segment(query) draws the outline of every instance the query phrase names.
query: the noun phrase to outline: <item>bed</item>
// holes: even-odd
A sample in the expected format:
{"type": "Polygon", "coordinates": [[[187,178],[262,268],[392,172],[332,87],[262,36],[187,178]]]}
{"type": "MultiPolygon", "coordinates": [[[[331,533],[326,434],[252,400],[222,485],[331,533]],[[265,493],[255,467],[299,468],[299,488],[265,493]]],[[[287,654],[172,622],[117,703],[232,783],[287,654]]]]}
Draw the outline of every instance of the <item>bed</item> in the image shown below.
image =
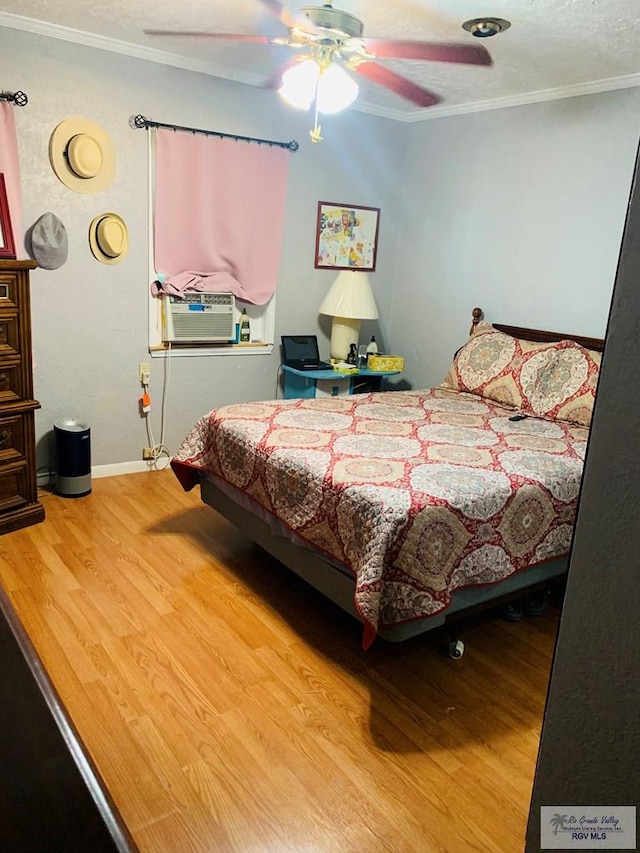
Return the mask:
{"type": "MultiPolygon", "coordinates": [[[[456,354],[447,377],[437,388],[321,398],[254,402],[220,407],[199,418],[170,463],[185,490],[199,484],[202,500],[244,531],[249,537],[363,624],[363,647],[368,648],[376,637],[398,642],[445,624],[454,625],[462,616],[550,585],[565,576],[603,344],[603,340],[483,322],[482,311],[474,308],[470,338],[456,354]]],[[[452,657],[461,657],[465,645],[452,633],[446,646],[452,657]]]]}

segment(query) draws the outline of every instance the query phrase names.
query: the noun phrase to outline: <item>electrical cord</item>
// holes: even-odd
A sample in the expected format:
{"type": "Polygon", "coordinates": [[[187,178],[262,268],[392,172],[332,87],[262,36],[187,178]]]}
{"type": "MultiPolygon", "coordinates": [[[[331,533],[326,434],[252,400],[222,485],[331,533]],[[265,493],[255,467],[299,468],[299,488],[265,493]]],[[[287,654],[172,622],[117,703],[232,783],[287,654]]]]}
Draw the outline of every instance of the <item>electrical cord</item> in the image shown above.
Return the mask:
{"type": "Polygon", "coordinates": [[[283,365],[281,363],[277,368],[274,399],[277,400],[279,391],[280,379],[281,374],[283,365]]]}
{"type": "MultiPolygon", "coordinates": [[[[169,466],[171,459],[171,454],[168,447],[164,442],[166,414],[168,395],[170,374],[171,352],[171,344],[169,344],[167,354],[164,361],[164,373],[161,406],[161,426],[160,441],[156,443],[152,427],[150,415],[150,410],[145,412],[145,417],[148,440],[151,453],[150,466],[157,471],[164,470],[169,466]],[[165,465],[159,465],[160,459],[166,459],[165,465]]],[[[149,388],[148,384],[143,383],[144,393],[149,393],[149,388]]]]}
{"type": "Polygon", "coordinates": [[[151,423],[150,411],[145,414],[147,433],[151,457],[148,461],[150,462],[150,467],[156,470],[163,470],[169,465],[170,459],[170,452],[163,442],[156,443],[151,423]],[[166,464],[160,466],[158,463],[161,458],[166,458],[166,464]]]}

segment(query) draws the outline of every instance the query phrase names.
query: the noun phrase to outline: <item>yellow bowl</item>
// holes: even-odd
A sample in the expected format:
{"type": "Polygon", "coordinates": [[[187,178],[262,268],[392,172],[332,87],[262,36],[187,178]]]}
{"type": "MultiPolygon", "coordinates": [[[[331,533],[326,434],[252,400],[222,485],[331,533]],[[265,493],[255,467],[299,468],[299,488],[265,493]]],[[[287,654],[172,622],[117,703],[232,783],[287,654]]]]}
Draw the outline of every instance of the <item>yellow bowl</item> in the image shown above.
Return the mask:
{"type": "Polygon", "coordinates": [[[370,355],[367,360],[367,367],[373,371],[390,372],[402,371],[404,368],[404,358],[399,356],[387,355],[370,355]]]}

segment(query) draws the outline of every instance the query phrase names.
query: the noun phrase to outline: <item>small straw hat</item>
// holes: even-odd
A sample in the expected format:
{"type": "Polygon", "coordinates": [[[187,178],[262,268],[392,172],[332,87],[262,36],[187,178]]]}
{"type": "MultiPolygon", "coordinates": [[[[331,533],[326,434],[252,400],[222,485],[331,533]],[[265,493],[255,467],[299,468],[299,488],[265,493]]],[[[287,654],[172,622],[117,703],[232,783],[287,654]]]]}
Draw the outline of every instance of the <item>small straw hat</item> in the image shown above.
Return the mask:
{"type": "Polygon", "coordinates": [[[92,253],[96,259],[105,264],[112,264],[119,263],[126,256],[129,246],[127,225],[118,214],[107,212],[99,215],[92,220],[89,230],[89,242],[92,253]]]}

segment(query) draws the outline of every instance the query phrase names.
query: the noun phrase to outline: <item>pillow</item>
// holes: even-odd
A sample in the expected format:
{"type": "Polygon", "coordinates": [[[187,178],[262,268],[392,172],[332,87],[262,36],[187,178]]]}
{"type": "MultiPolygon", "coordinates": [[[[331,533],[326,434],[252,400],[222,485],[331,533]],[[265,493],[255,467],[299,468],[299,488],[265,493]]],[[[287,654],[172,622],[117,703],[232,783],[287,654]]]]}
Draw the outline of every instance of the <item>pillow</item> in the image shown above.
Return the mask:
{"type": "Polygon", "coordinates": [[[589,350],[570,340],[542,343],[512,337],[482,322],[467,343],[456,354],[452,366],[443,383],[444,386],[475,394],[530,414],[589,425],[591,418],[600,363],[600,354],[589,350]]]}
{"type": "Polygon", "coordinates": [[[467,343],[456,354],[451,368],[444,381],[445,386],[475,394],[523,411],[533,413],[529,395],[533,394],[538,372],[545,367],[559,344],[533,342],[515,338],[493,328],[490,324],[480,323],[467,343]]]}
{"type": "Polygon", "coordinates": [[[585,426],[590,426],[602,355],[598,352],[587,349],[576,342],[567,341],[568,346],[556,350],[544,367],[538,374],[534,389],[529,399],[534,413],[552,419],[572,422],[585,426]]]}

